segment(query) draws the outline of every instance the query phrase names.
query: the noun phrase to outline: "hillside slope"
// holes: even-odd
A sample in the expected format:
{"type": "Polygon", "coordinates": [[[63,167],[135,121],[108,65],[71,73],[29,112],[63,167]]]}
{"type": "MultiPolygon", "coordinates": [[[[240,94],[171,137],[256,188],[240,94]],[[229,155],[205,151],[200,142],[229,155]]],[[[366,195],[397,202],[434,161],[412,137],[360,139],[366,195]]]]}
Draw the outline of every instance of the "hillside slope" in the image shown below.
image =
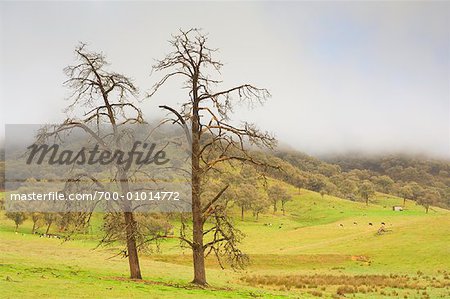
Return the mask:
{"type": "Polygon", "coordinates": [[[368,207],[364,204],[325,195],[323,199],[319,193],[289,187],[294,197],[287,205],[286,214],[266,212],[257,220],[250,214],[242,221],[235,217],[237,226],[246,234],[242,247],[251,259],[250,265],[243,271],[222,270],[211,256],[207,260],[208,273],[212,287],[204,290],[192,289],[188,284],[191,274],[191,252],[179,248],[177,240],[169,239],[161,244],[160,251],[142,257],[145,283],[134,283],[127,280],[126,261],[117,257],[111,258],[120,247],[103,248],[92,251],[97,243],[89,238],[62,243],[58,240],[48,239],[30,235],[31,223],[25,223],[17,234],[13,234],[13,224],[0,213],[0,297],[9,298],[18,292],[25,297],[37,296],[56,297],[89,297],[95,292],[97,296],[120,297],[126,296],[158,298],[169,292],[183,297],[208,298],[218,297],[241,298],[258,296],[268,298],[280,296],[308,298],[316,296],[329,297],[345,292],[355,294],[356,298],[367,298],[396,297],[419,292],[433,298],[449,295],[450,279],[447,271],[450,267],[450,212],[434,207],[428,214],[413,202],[408,201],[404,212],[393,212],[391,206],[403,200],[380,193],[368,207]],[[400,288],[391,286],[398,283],[398,274],[412,283],[400,288]],[[367,278],[356,286],[338,280],[348,276],[347,281],[357,280],[362,276],[367,278]],[[385,223],[387,232],[378,236],[377,231],[381,226],[381,222],[385,223]],[[66,285],[76,286],[67,291],[66,285]],[[304,281],[311,286],[302,287],[304,281]]]}

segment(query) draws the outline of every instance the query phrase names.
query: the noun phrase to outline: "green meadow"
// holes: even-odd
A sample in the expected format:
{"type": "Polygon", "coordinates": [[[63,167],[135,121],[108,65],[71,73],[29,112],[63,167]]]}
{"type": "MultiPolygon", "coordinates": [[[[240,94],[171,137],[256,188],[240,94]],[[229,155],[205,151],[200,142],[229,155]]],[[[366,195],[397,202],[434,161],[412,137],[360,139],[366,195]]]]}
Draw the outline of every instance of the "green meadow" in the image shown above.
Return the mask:
{"type": "Polygon", "coordinates": [[[166,239],[151,252],[141,253],[141,266],[144,276],[142,281],[129,281],[127,260],[116,256],[121,247],[117,245],[97,248],[100,222],[95,220],[91,235],[78,235],[74,240],[64,242],[58,239],[41,238],[31,234],[31,221],[27,220],[15,234],[13,222],[0,213],[0,298],[7,298],[178,298],[436,298],[450,298],[450,211],[432,207],[428,214],[412,201],[407,201],[405,210],[400,212],[392,211],[392,205],[401,205],[402,199],[380,193],[368,206],[363,203],[327,196],[322,197],[314,191],[291,189],[294,199],[286,204],[286,215],[267,211],[256,220],[249,211],[241,221],[237,210],[235,220],[238,228],[246,234],[241,247],[250,256],[250,263],[244,270],[222,269],[212,256],[207,258],[207,273],[209,286],[204,288],[195,287],[188,282],[192,279],[191,252],[187,249],[181,249],[176,239],[166,239]],[[378,233],[381,223],[385,223],[383,232],[378,233]]]}

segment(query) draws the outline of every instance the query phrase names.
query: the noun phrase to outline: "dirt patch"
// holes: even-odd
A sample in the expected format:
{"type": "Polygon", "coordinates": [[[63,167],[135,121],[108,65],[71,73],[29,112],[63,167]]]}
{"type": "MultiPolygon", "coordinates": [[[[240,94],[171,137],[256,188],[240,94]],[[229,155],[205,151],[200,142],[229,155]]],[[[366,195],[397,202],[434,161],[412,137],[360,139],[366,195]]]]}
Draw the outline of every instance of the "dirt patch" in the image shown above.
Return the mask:
{"type": "Polygon", "coordinates": [[[370,259],[367,257],[362,255],[358,256],[359,255],[353,255],[352,257],[351,255],[351,260],[355,261],[364,262],[370,262],[370,259]]]}

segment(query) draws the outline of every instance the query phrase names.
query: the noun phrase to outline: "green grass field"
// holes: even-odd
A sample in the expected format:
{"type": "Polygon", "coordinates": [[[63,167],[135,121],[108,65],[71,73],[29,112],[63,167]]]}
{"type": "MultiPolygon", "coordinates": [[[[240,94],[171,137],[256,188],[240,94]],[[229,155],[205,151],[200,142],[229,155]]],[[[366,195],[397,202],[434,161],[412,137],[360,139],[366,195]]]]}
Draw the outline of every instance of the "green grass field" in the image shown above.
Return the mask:
{"type": "Polygon", "coordinates": [[[13,223],[0,212],[0,298],[27,298],[34,297],[57,298],[142,298],[276,298],[280,297],[301,298],[450,298],[450,211],[433,207],[428,214],[413,202],[407,201],[405,212],[392,212],[392,205],[403,203],[399,198],[381,194],[367,207],[362,203],[326,196],[322,198],[316,193],[304,190],[299,194],[297,190],[291,189],[295,199],[287,204],[287,214],[266,212],[256,221],[249,211],[244,221],[236,220],[238,226],[246,235],[242,247],[251,259],[250,265],[243,271],[222,270],[212,258],[207,259],[207,273],[210,286],[204,289],[196,288],[188,283],[192,279],[191,252],[180,249],[176,240],[167,240],[162,243],[160,253],[140,255],[144,280],[139,282],[129,280],[127,261],[115,256],[119,247],[94,249],[97,243],[92,237],[65,242],[55,239],[40,238],[30,234],[32,223],[26,222],[15,234],[13,223]],[[386,223],[387,232],[377,235],[382,222],[386,223]]]}

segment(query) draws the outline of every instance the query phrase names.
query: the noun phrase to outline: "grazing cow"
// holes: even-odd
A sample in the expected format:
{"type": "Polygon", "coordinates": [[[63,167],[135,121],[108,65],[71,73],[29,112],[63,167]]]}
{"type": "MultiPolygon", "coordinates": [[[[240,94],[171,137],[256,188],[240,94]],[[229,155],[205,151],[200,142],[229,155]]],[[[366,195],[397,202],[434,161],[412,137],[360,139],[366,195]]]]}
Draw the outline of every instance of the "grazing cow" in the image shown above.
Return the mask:
{"type": "Polygon", "coordinates": [[[356,220],[355,222],[353,222],[354,225],[358,225],[357,224],[356,220]]]}
{"type": "Polygon", "coordinates": [[[344,227],[344,225],[342,224],[340,224],[340,227],[344,227]]]}
{"type": "Polygon", "coordinates": [[[374,225],[370,222],[369,225],[370,226],[374,225]]]}
{"type": "Polygon", "coordinates": [[[380,223],[383,225],[385,225],[385,223],[383,222],[380,223]]]}

